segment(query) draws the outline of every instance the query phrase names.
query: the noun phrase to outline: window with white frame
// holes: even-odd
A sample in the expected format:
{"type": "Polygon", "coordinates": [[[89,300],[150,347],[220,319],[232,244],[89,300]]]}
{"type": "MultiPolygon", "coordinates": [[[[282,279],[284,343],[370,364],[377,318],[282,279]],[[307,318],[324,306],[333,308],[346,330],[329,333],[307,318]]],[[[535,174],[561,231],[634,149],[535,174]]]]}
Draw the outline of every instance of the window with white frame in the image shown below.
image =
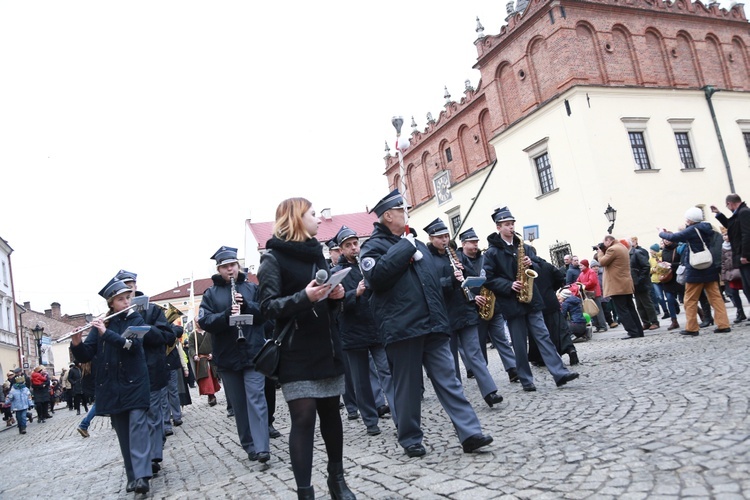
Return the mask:
{"type": "Polygon", "coordinates": [[[750,120],[742,119],[737,120],[740,130],[742,134],[748,157],[750,157],[750,120]]]}
{"type": "Polygon", "coordinates": [[[654,168],[649,152],[650,148],[647,132],[647,125],[649,118],[643,117],[623,117],[621,120],[627,131],[629,141],[635,164],[637,170],[653,170],[654,168]]]}
{"type": "Polygon", "coordinates": [[[683,169],[695,169],[699,168],[693,145],[692,134],[692,124],[694,120],[691,118],[672,118],[668,120],[673,129],[680,161],[683,169]]]}
{"type": "Polygon", "coordinates": [[[530,161],[534,176],[537,182],[538,194],[542,196],[557,190],[553,169],[550,161],[550,157],[548,148],[549,136],[523,149],[529,156],[530,161]]]}
{"type": "Polygon", "coordinates": [[[460,205],[445,212],[449,222],[449,226],[451,230],[451,235],[456,235],[459,228],[460,228],[462,220],[460,210],[460,205]]]}

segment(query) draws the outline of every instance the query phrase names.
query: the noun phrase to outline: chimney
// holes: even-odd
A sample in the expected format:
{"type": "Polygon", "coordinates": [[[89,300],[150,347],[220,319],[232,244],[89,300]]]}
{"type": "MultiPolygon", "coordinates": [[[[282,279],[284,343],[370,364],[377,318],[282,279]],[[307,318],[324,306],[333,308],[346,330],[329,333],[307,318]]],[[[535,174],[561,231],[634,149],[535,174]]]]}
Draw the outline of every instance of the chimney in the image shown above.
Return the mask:
{"type": "Polygon", "coordinates": [[[23,303],[23,305],[24,309],[29,310],[31,310],[30,303],[31,302],[27,301],[23,303]]]}
{"type": "Polygon", "coordinates": [[[329,208],[325,208],[321,210],[321,216],[326,220],[332,220],[331,209],[329,208]]]}
{"type": "Polygon", "coordinates": [[[46,317],[51,318],[52,316],[52,310],[50,309],[45,309],[44,314],[46,317]]]}
{"type": "Polygon", "coordinates": [[[54,302],[51,304],[52,312],[52,318],[58,320],[61,318],[61,307],[60,303],[54,302]]]}

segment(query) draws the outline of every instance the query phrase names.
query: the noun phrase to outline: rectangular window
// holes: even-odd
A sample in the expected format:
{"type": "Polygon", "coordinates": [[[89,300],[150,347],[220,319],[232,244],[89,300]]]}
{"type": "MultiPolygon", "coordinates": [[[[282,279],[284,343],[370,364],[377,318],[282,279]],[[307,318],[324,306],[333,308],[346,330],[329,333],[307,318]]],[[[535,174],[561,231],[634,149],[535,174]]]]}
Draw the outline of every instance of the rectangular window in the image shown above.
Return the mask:
{"type": "Polygon", "coordinates": [[[683,168],[687,169],[696,168],[695,162],[690,144],[689,138],[687,132],[675,132],[675,137],[681,161],[683,165],[683,168]]]}
{"type": "Polygon", "coordinates": [[[646,148],[643,132],[632,132],[628,132],[635,161],[639,169],[644,170],[651,169],[651,166],[646,148]]]}
{"type": "Polygon", "coordinates": [[[460,214],[457,214],[450,217],[451,224],[452,228],[452,233],[455,234],[461,225],[461,218],[460,214]]]}
{"type": "Polygon", "coordinates": [[[545,153],[535,158],[534,159],[537,171],[541,193],[545,194],[555,189],[551,166],[549,160],[548,154],[545,153]]]}
{"type": "Polygon", "coordinates": [[[447,148],[445,151],[446,158],[447,162],[452,162],[452,155],[451,148],[447,148]]]}
{"type": "Polygon", "coordinates": [[[743,132],[743,136],[748,156],[750,156],[750,132],[743,132]]]}

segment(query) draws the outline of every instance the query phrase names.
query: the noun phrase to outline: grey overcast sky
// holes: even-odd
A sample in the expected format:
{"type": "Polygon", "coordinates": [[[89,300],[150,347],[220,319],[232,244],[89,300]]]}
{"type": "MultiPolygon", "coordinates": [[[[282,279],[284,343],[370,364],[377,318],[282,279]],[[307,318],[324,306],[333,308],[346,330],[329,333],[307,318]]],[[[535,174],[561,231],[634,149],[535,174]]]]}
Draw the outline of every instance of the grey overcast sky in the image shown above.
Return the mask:
{"type": "Polygon", "coordinates": [[[244,248],[244,220],[272,221],[278,201],[293,196],[309,197],[318,211],[329,206],[334,214],[362,211],[387,193],[383,159],[385,139],[393,146],[392,114],[403,114],[407,134],[412,114],[423,129],[427,111],[437,117],[443,106],[444,84],[457,101],[468,78],[476,87],[476,16],[480,18],[487,34],[496,34],[506,18],[505,2],[485,0],[445,1],[317,2],[178,1],[118,2],[76,1],[1,2],[0,7],[0,187],[3,207],[0,234],[11,246],[16,302],[29,301],[38,312],[60,301],[63,313],[102,312],[106,304],[96,293],[121,267],[139,274],[139,288],[150,296],[169,289],[186,277],[205,278],[215,271],[209,256],[222,244],[244,248]]]}

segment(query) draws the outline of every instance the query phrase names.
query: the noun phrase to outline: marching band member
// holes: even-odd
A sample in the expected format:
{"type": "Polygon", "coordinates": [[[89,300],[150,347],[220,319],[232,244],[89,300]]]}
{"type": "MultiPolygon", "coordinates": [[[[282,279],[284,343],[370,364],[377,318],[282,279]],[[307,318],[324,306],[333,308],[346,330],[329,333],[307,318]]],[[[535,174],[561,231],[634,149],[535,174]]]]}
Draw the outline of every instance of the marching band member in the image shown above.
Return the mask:
{"type": "Polygon", "coordinates": [[[257,285],[247,281],[245,273],[240,271],[236,248],[223,246],[210,257],[216,261],[217,274],[212,276],[213,285],[204,293],[197,321],[199,327],[211,333],[212,357],[221,377],[227,398],[231,402],[240,441],[250,460],[264,463],[270,460],[270,450],[268,422],[268,410],[264,394],[265,376],[254,369],[253,358],[265,342],[263,327],[259,306],[257,285]],[[230,326],[230,316],[239,314],[253,314],[253,324],[241,326],[241,334],[237,326],[230,326]],[[238,341],[240,334],[245,341],[238,341]]]}
{"type": "Polygon", "coordinates": [[[351,269],[342,282],[345,291],[343,310],[339,316],[339,328],[344,354],[348,360],[356,396],[356,402],[369,435],[377,435],[381,432],[378,426],[379,414],[371,382],[371,355],[374,362],[391,406],[392,415],[395,415],[393,386],[386,354],[369,305],[369,299],[372,293],[366,286],[357,260],[360,252],[359,241],[356,233],[346,226],[342,226],[336,236],[337,244],[341,249],[343,258],[331,272],[339,271],[347,268],[351,269]]]}
{"type": "Polygon", "coordinates": [[[139,338],[127,339],[122,335],[130,326],[141,326],[146,324],[141,316],[129,310],[131,289],[120,280],[113,278],[98,294],[108,301],[109,314],[118,314],[105,322],[100,318],[95,319],[86,340],[82,342],[82,331],[72,335],[71,351],[77,361],[84,362],[93,360],[96,383],[96,414],[102,416],[109,415],[120,445],[127,477],[126,492],[147,493],[149,489],[149,480],[152,476],[149,431],[147,413],[149,409],[149,385],[148,370],[142,342],[139,338]]]}
{"type": "MultiPolygon", "coordinates": [[[[506,331],[506,322],[496,302],[491,319],[480,318],[478,327],[480,348],[486,362],[488,361],[486,345],[489,338],[499,355],[504,368],[508,375],[510,382],[519,382],[516,368],[515,355],[506,331]]],[[[479,250],[478,244],[479,238],[472,227],[458,235],[462,246],[456,253],[463,256],[462,262],[470,276],[480,276],[483,272],[484,253],[479,250]]]]}
{"type": "Polygon", "coordinates": [[[477,303],[483,306],[485,298],[478,295],[474,301],[469,301],[460,285],[464,280],[464,264],[451,254],[448,247],[450,238],[448,228],[441,219],[437,218],[424,229],[430,240],[428,249],[435,256],[450,323],[451,333],[450,344],[458,374],[459,345],[464,364],[473,373],[484,400],[490,407],[503,401],[503,397],[497,393],[498,389],[488,370],[486,361],[483,356],[479,344],[478,328],[479,318],[477,303]]]}
{"type": "Polygon", "coordinates": [[[422,366],[426,369],[439,400],[454,425],[464,452],[469,453],[490,444],[493,438],[482,434],[480,422],[463,392],[462,386],[456,375],[453,358],[449,346],[450,327],[438,274],[438,262],[423,243],[415,239],[414,233],[404,234],[407,224],[404,208],[405,200],[396,188],[377,203],[373,210],[378,217],[371,238],[362,246],[361,265],[367,287],[372,290],[370,303],[391,364],[395,391],[396,418],[399,442],[409,457],[421,457],[427,452],[422,444],[421,414],[422,366]]]}
{"type": "Polygon", "coordinates": [[[531,245],[526,245],[514,232],[515,219],[506,206],[497,210],[491,215],[499,231],[488,237],[489,247],[485,253],[484,268],[487,280],[484,285],[495,293],[500,310],[508,323],[514,349],[518,374],[524,391],[531,392],[536,391],[527,353],[527,336],[532,335],[544,362],[554,379],[558,388],[579,377],[578,373],[568,371],[564,366],[562,360],[551,341],[542,313],[544,302],[535,284],[531,283],[531,302],[526,303],[519,301],[519,293],[524,289],[525,283],[519,280],[519,268],[528,269],[540,267],[535,263],[536,253],[531,245]],[[519,254],[524,251],[523,259],[519,254]]]}
{"type": "MultiPolygon", "coordinates": [[[[149,303],[147,308],[139,312],[145,324],[151,327],[150,331],[143,337],[143,347],[147,363],[150,385],[150,401],[147,416],[151,449],[152,472],[156,474],[161,468],[161,463],[163,459],[164,430],[163,417],[163,401],[166,395],[169,378],[166,362],[166,346],[174,343],[175,337],[173,332],[168,323],[162,308],[155,304],[149,303]]],[[[137,291],[136,274],[125,270],[120,270],[114,277],[127,285],[136,296],[143,296],[142,292],[137,291]]]]}
{"type": "Polygon", "coordinates": [[[343,433],[338,399],[344,391],[344,370],[340,340],[333,321],[333,309],[340,307],[340,300],[344,295],[343,287],[339,285],[332,289],[330,284],[317,284],[316,278],[329,269],[320,244],[315,238],[320,222],[309,201],[303,198],[291,198],[281,202],[277,208],[273,236],[267,243],[268,252],[262,256],[258,276],[260,284],[261,308],[265,316],[275,321],[275,337],[288,330],[282,344],[278,373],[283,395],[288,405],[291,421],[289,440],[289,451],[299,499],[314,499],[315,495],[311,482],[316,413],[320,418],[320,429],[328,456],[328,486],[333,499],[355,499],[354,495],[345,483],[343,468],[343,433]]]}

